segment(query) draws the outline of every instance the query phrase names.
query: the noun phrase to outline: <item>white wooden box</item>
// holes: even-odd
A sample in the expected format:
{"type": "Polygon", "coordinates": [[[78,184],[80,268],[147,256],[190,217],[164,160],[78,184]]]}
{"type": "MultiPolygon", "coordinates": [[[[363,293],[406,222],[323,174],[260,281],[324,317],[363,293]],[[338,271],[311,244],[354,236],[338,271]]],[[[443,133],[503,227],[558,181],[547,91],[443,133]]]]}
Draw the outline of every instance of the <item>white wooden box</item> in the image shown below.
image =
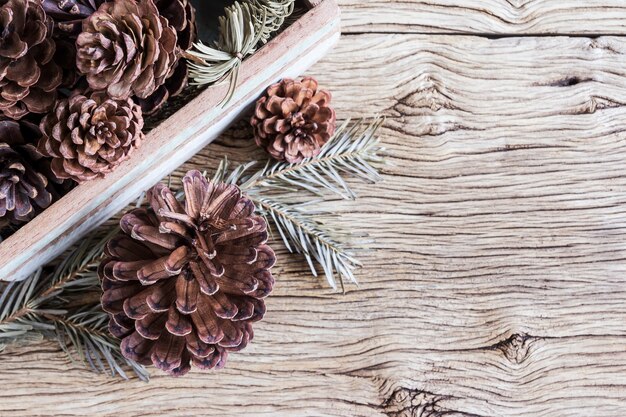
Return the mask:
{"type": "Polygon", "coordinates": [[[100,224],[122,209],[130,202],[179,166],[212,141],[246,110],[269,85],[284,77],[297,77],[323,56],[338,41],[340,34],[339,9],[335,0],[307,0],[305,4],[311,9],[253,55],[244,61],[240,69],[236,91],[231,101],[223,107],[217,107],[228,87],[224,84],[210,87],[150,132],[142,146],[133,156],[105,178],[92,181],[78,186],[38,216],[0,244],[0,279],[8,281],[24,279],[39,267],[57,256],[86,233],[100,224]]]}

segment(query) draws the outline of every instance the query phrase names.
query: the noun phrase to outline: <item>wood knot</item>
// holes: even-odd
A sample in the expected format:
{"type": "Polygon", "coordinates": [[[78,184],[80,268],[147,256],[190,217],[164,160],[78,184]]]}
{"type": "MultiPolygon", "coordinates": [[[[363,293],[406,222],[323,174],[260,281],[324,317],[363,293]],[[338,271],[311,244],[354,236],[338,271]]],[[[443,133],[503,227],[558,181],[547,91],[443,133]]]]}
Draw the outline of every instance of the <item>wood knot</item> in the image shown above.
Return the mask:
{"type": "Polygon", "coordinates": [[[590,82],[595,81],[590,77],[570,76],[566,76],[566,77],[559,79],[548,84],[549,86],[556,87],[569,87],[578,85],[578,84],[590,82]]]}
{"type": "Polygon", "coordinates": [[[611,108],[621,107],[623,104],[615,100],[606,97],[592,96],[584,103],[577,108],[576,114],[592,114],[598,111],[611,108]]]}
{"type": "Polygon", "coordinates": [[[395,110],[402,114],[408,113],[414,115],[431,114],[446,109],[455,109],[451,98],[445,87],[444,83],[433,74],[423,73],[410,85],[414,86],[414,89],[398,99],[395,110]]]}
{"type": "Polygon", "coordinates": [[[529,356],[531,347],[533,342],[537,338],[523,334],[513,334],[507,339],[499,343],[494,346],[495,349],[501,351],[504,356],[512,363],[519,364],[523,363],[529,356]]]}
{"type": "Polygon", "coordinates": [[[391,395],[382,405],[384,412],[390,417],[427,417],[438,415],[439,411],[438,403],[442,398],[436,395],[423,391],[402,387],[395,390],[391,395]]]}
{"type": "Polygon", "coordinates": [[[394,391],[382,404],[382,410],[388,417],[441,417],[445,416],[468,417],[475,417],[474,415],[453,410],[444,406],[440,403],[451,397],[439,395],[416,389],[412,389],[404,387],[400,387],[394,391]]]}

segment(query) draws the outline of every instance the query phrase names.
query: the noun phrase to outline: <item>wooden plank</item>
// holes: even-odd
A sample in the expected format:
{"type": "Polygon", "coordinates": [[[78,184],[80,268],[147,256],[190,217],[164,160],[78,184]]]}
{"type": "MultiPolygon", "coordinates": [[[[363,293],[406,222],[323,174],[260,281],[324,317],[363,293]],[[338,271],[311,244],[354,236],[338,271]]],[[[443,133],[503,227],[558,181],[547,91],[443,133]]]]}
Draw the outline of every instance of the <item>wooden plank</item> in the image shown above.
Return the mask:
{"type": "Polygon", "coordinates": [[[246,60],[239,71],[238,85],[231,101],[223,108],[218,105],[226,93],[227,83],[210,87],[188,104],[149,133],[143,146],[106,178],[94,180],[80,185],[0,244],[0,280],[10,281],[24,279],[44,263],[53,259],[87,232],[103,222],[139,196],[141,192],[153,185],[214,139],[248,107],[269,84],[283,77],[303,72],[320,58],[335,44],[339,37],[339,19],[337,6],[334,0],[325,0],[321,5],[310,11],[255,54],[246,60]]]}
{"type": "Polygon", "coordinates": [[[178,379],[155,375],[149,384],[135,380],[115,383],[105,377],[95,377],[45,345],[31,346],[21,353],[5,356],[0,363],[0,380],[5,388],[0,393],[2,415],[20,417],[31,415],[70,416],[99,415],[134,416],[140,415],[179,416],[202,415],[272,417],[276,416],[347,417],[509,416],[556,417],[623,416],[626,376],[623,368],[614,367],[615,362],[626,363],[626,355],[622,338],[531,338],[500,347],[486,347],[480,350],[466,350],[455,348],[428,351],[395,343],[382,333],[377,341],[371,337],[372,332],[346,327],[339,333],[335,327],[333,340],[310,337],[312,327],[296,327],[289,323],[279,324],[277,318],[257,324],[256,343],[232,359],[228,368],[210,375],[194,372],[178,379]],[[506,358],[506,354],[520,356],[519,360],[506,358]],[[277,342],[286,343],[279,348],[277,342]]]}
{"type": "MultiPolygon", "coordinates": [[[[305,262],[291,256],[274,240],[279,259],[276,291],[269,297],[267,318],[255,326],[255,340],[245,351],[231,355],[228,368],[217,373],[194,371],[184,378],[172,379],[157,374],[149,385],[136,381],[119,383],[81,371],[49,343],[0,354],[0,416],[96,414],[135,415],[148,412],[152,415],[289,416],[422,416],[622,417],[626,402],[626,183],[623,164],[626,156],[626,38],[487,38],[407,35],[363,35],[343,37],[337,49],[310,72],[334,93],[335,108],[342,118],[382,113],[390,117],[382,133],[392,164],[384,169],[385,181],[376,186],[356,185],[360,200],[331,202],[340,223],[368,233],[373,242],[361,254],[360,286],[343,295],[331,293],[320,279],[311,278],[305,262]]],[[[212,144],[191,159],[175,176],[190,168],[212,169],[226,153],[235,162],[262,156],[250,140],[245,120],[220,143],[212,144]]]]}
{"type": "Polygon", "coordinates": [[[345,15],[343,33],[381,32],[390,33],[438,33],[487,34],[503,35],[546,34],[576,35],[583,34],[626,34],[626,3],[622,0],[477,0],[470,1],[460,0],[407,0],[403,1],[387,0],[340,0],[340,5],[345,15]]]}

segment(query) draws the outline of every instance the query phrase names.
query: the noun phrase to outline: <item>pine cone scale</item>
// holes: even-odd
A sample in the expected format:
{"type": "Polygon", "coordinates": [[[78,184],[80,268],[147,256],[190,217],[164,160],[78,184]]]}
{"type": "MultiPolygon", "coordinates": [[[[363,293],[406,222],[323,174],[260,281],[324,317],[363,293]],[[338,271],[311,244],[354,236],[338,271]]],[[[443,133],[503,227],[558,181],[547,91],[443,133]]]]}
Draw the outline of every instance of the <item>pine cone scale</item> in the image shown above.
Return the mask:
{"type": "Polygon", "coordinates": [[[165,323],[165,327],[167,331],[174,335],[179,336],[185,336],[191,333],[193,330],[192,324],[186,316],[179,313],[177,309],[172,306],[168,311],[167,317],[167,321],[165,323]]]}
{"type": "Polygon", "coordinates": [[[160,336],[165,326],[168,321],[168,316],[164,313],[156,313],[147,315],[143,319],[135,321],[135,329],[143,338],[151,340],[157,340],[160,336]]]}

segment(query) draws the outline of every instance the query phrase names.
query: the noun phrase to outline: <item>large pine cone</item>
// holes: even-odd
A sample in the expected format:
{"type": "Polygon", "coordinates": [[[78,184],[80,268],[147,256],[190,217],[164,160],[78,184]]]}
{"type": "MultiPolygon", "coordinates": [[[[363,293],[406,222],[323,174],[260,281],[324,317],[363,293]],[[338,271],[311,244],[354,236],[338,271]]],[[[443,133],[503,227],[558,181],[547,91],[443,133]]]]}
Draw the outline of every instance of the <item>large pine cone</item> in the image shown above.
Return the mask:
{"type": "Polygon", "coordinates": [[[46,178],[39,169],[36,154],[33,147],[27,143],[40,136],[39,130],[36,126],[24,121],[0,120],[0,219],[5,219],[15,224],[29,221],[39,212],[49,206],[53,199],[53,192],[46,178]]]}
{"type": "Polygon", "coordinates": [[[85,94],[75,94],[68,99],[59,100],[54,111],[50,113],[41,121],[40,126],[43,135],[37,146],[39,152],[45,156],[52,157],[51,168],[54,175],[59,179],[72,179],[80,183],[107,174],[128,158],[135,148],[139,147],[143,138],[143,120],[141,109],[131,99],[117,100],[109,98],[104,91],[85,94]]]}
{"type": "Polygon", "coordinates": [[[275,261],[275,254],[267,244],[266,220],[254,214],[255,206],[236,186],[209,182],[197,171],[191,171],[183,179],[186,200],[183,206],[169,189],[161,184],[153,188],[148,195],[152,209],[134,209],[120,220],[122,231],[108,243],[99,271],[103,287],[102,306],[111,316],[109,326],[113,335],[122,339],[121,350],[125,357],[143,364],[153,363],[156,367],[176,376],[188,373],[191,363],[202,369],[224,367],[228,352],[242,350],[253,337],[251,323],[262,318],[265,311],[264,297],[271,291],[274,281],[270,269],[275,261]]]}
{"type": "Polygon", "coordinates": [[[30,112],[37,113],[44,113],[52,109],[56,98],[56,90],[62,80],[62,74],[60,69],[53,59],[55,52],[55,43],[52,39],[52,20],[47,17],[39,0],[0,0],[0,108],[6,116],[18,120],[30,112]]]}
{"type": "MultiPolygon", "coordinates": [[[[183,51],[190,49],[197,36],[197,29],[195,15],[195,10],[188,0],[156,0],[155,4],[160,13],[177,32],[177,46],[183,51]]],[[[136,98],[137,103],[141,106],[144,115],[150,115],[161,109],[167,100],[180,94],[187,85],[188,75],[188,68],[186,59],[180,59],[171,75],[165,81],[163,85],[157,88],[155,92],[146,98],[136,98]]]]}
{"type": "Polygon", "coordinates": [[[336,126],[336,117],[334,109],[330,107],[331,94],[324,90],[319,90],[317,80],[306,76],[300,81],[285,79],[269,87],[265,95],[257,101],[255,111],[251,121],[255,134],[255,138],[257,145],[264,148],[275,159],[292,163],[296,163],[319,154],[323,145],[327,142],[334,133],[336,126]]]}
{"type": "Polygon", "coordinates": [[[177,33],[160,14],[152,0],[118,0],[102,4],[99,9],[83,22],[83,32],[77,37],[77,68],[87,76],[88,83],[93,90],[106,90],[111,97],[124,100],[132,95],[145,99],[155,92],[173,72],[178,61],[180,53],[177,47],[177,33]]]}

